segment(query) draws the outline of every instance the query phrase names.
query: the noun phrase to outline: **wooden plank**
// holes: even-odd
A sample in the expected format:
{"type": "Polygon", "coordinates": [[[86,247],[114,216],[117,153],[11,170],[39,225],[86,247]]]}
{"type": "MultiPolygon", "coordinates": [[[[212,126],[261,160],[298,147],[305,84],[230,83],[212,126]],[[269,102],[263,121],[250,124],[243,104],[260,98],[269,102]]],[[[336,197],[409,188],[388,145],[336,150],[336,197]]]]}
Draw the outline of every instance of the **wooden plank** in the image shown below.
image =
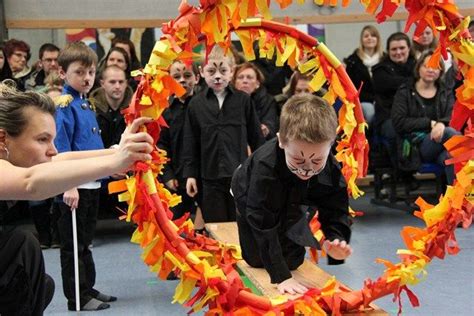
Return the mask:
{"type": "MultiPolygon", "coordinates": [[[[167,22],[171,19],[160,18],[154,19],[120,19],[122,18],[112,19],[31,19],[10,18],[6,17],[6,28],[25,29],[53,29],[78,28],[161,28],[162,24],[167,22]]],[[[375,22],[375,16],[370,14],[364,13],[356,14],[345,14],[323,15],[316,14],[308,16],[301,16],[293,15],[290,17],[275,17],[273,20],[284,23],[293,24],[327,24],[348,23],[375,22]]],[[[389,21],[407,20],[408,14],[404,12],[395,12],[392,17],[387,19],[389,21]]],[[[474,16],[474,8],[462,8],[458,11],[464,16],[474,16]]]]}
{"type": "MultiPolygon", "coordinates": [[[[260,292],[267,297],[274,298],[281,295],[275,285],[270,283],[270,279],[265,269],[261,268],[256,268],[250,267],[243,259],[237,263],[237,267],[241,270],[260,292]]],[[[322,288],[332,276],[308,260],[305,260],[303,264],[296,271],[292,271],[293,277],[298,281],[310,287],[322,288]]],[[[239,244],[239,237],[236,222],[227,222],[225,223],[212,223],[206,224],[206,228],[212,237],[224,243],[239,244]]],[[[374,304],[370,304],[371,308],[363,312],[356,312],[346,313],[343,315],[365,315],[376,316],[389,315],[374,304]]],[[[294,299],[302,295],[296,295],[284,294],[289,299],[294,299]]]]}

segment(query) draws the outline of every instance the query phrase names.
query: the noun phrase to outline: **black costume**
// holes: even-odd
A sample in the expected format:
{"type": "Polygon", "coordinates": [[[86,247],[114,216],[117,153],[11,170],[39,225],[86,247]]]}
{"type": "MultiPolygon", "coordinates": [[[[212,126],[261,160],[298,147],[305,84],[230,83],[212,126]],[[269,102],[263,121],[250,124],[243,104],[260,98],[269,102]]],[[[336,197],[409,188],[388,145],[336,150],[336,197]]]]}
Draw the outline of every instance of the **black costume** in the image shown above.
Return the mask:
{"type": "MultiPolygon", "coordinates": [[[[54,292],[54,282],[52,278],[45,273],[44,260],[40,246],[35,237],[29,232],[25,232],[18,230],[5,231],[4,227],[0,225],[0,315],[43,315],[43,312],[52,299],[54,292]]],[[[8,209],[6,201],[0,201],[0,216],[6,213],[8,209]]]]}
{"type": "Polygon", "coordinates": [[[199,174],[202,179],[202,212],[205,222],[219,222],[235,220],[235,205],[229,192],[231,179],[233,172],[248,156],[247,146],[255,150],[264,142],[258,118],[249,96],[228,86],[222,108],[219,108],[218,100],[212,89],[207,88],[192,98],[187,109],[184,132],[184,162],[183,177],[188,178],[196,178],[199,174]]]}
{"type": "Polygon", "coordinates": [[[373,85],[372,78],[367,67],[360,58],[357,54],[357,50],[343,61],[346,65],[346,71],[353,83],[357,90],[359,89],[362,83],[362,87],[359,96],[360,102],[367,102],[374,103],[375,95],[373,85]]]}
{"type": "MultiPolygon", "coordinates": [[[[186,98],[184,103],[178,98],[171,98],[169,108],[164,111],[162,115],[168,125],[168,128],[164,127],[161,131],[158,143],[158,148],[165,150],[170,161],[163,168],[162,182],[165,183],[173,179],[178,180],[178,188],[176,193],[182,197],[182,202],[171,209],[173,213],[173,219],[181,218],[187,212],[194,212],[196,208],[193,198],[187,195],[186,190],[186,180],[183,175],[183,170],[184,162],[183,155],[184,145],[183,141],[184,131],[185,115],[191,96],[186,98]]],[[[198,197],[195,198],[199,204],[201,192],[201,186],[198,186],[198,197]]]]}
{"type": "MultiPolygon", "coordinates": [[[[305,181],[300,179],[287,168],[283,149],[278,146],[278,142],[276,138],[267,142],[248,158],[236,171],[232,180],[232,191],[237,207],[237,219],[242,256],[249,265],[256,267],[263,267],[268,271],[272,283],[279,283],[291,277],[290,270],[294,270],[303,263],[305,254],[305,246],[318,247],[318,243],[313,237],[307,222],[312,218],[317,210],[319,214],[319,220],[326,239],[331,241],[337,239],[349,242],[351,233],[349,221],[347,185],[342,175],[338,164],[332,155],[328,159],[326,165],[321,173],[305,181]]],[[[344,263],[329,257],[329,264],[344,263]]]]}
{"type": "Polygon", "coordinates": [[[395,63],[387,56],[378,64],[374,66],[372,70],[373,74],[373,81],[375,93],[375,98],[376,104],[375,109],[376,113],[374,122],[375,126],[379,126],[384,122],[390,118],[393,101],[393,98],[400,85],[412,79],[415,63],[416,62],[414,58],[410,56],[405,64],[399,64],[395,63]]]}
{"type": "Polygon", "coordinates": [[[276,132],[278,131],[277,104],[274,97],[270,94],[269,94],[264,86],[262,86],[255,91],[255,92],[251,94],[251,98],[258,116],[260,123],[266,125],[270,132],[266,137],[266,139],[270,139],[276,136],[276,132]]]}

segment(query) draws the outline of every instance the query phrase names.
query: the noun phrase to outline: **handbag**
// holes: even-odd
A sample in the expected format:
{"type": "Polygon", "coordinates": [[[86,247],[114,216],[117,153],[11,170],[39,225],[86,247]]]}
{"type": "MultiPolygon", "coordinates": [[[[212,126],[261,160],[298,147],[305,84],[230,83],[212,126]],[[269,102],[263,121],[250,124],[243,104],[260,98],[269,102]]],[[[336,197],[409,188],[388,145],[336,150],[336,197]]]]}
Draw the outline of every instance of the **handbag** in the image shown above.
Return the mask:
{"type": "Polygon", "coordinates": [[[410,172],[414,172],[418,170],[421,166],[422,162],[419,148],[421,143],[427,134],[423,132],[414,132],[407,135],[405,135],[397,140],[397,156],[398,168],[403,171],[410,172]]]}

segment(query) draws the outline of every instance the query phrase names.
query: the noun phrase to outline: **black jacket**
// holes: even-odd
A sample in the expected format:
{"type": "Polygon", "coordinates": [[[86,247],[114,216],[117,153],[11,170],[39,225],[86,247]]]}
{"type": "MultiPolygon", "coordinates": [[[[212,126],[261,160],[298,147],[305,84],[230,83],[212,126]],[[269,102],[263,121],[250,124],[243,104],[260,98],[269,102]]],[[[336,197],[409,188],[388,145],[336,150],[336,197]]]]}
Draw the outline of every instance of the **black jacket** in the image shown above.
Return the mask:
{"type": "Polygon", "coordinates": [[[252,151],[256,150],[264,141],[257,115],[250,98],[246,93],[238,91],[230,87],[226,88],[227,94],[220,110],[218,100],[212,89],[206,88],[191,99],[186,114],[184,132],[184,165],[183,176],[187,178],[200,176],[206,180],[213,180],[225,178],[231,178],[234,171],[248,156],[247,148],[249,144],[252,151]]]}
{"type": "MultiPolygon", "coordinates": [[[[309,229],[304,229],[303,225],[307,226],[307,220],[301,206],[305,205],[316,207],[319,213],[319,220],[326,238],[331,241],[335,239],[350,241],[351,231],[349,222],[347,185],[341,173],[339,165],[332,155],[328,159],[326,166],[320,174],[305,181],[301,180],[288,169],[285,161],[284,152],[278,145],[278,140],[274,138],[266,143],[250,156],[235,173],[232,182],[232,190],[239,214],[244,218],[251,228],[261,255],[264,266],[270,275],[273,283],[278,283],[292,276],[291,275],[281,249],[292,245],[281,245],[281,235],[285,235],[293,241],[293,246],[302,246],[301,241],[313,239],[309,229]]],[[[342,261],[331,259],[330,263],[342,263],[342,261]]],[[[307,241],[304,245],[311,246],[307,241]]]]}
{"type": "Polygon", "coordinates": [[[165,183],[170,180],[175,179],[183,179],[183,171],[184,161],[183,156],[184,144],[183,142],[185,118],[186,110],[192,97],[188,97],[183,104],[179,99],[174,97],[170,99],[170,106],[163,113],[163,117],[168,125],[168,128],[164,127],[161,131],[158,143],[158,148],[165,150],[170,161],[164,165],[162,178],[165,183]]]}
{"type": "Polygon", "coordinates": [[[358,55],[357,54],[357,49],[355,52],[345,59],[343,60],[346,65],[346,71],[353,83],[357,90],[363,83],[362,88],[359,96],[360,102],[367,102],[374,103],[375,94],[373,86],[372,77],[371,77],[368,69],[358,55]]]}
{"type": "Polygon", "coordinates": [[[393,102],[393,98],[400,85],[412,79],[414,70],[415,60],[413,57],[409,57],[405,64],[397,64],[391,61],[388,56],[378,64],[374,66],[372,70],[375,95],[375,118],[374,122],[375,126],[380,126],[385,121],[389,119],[391,115],[391,110],[393,102]]]}
{"type": "Polygon", "coordinates": [[[103,88],[99,88],[93,91],[90,96],[89,101],[95,109],[97,121],[101,132],[101,136],[105,149],[115,144],[119,144],[122,134],[126,128],[126,124],[123,115],[119,112],[128,106],[133,95],[133,90],[127,85],[123,101],[115,112],[108,104],[105,96],[105,92],[103,88]]]}
{"type": "MultiPolygon", "coordinates": [[[[401,85],[394,97],[394,102],[392,108],[391,116],[395,130],[400,135],[418,131],[429,132],[431,131],[431,118],[428,117],[421,99],[417,94],[413,83],[409,83],[401,85]]],[[[454,102],[454,98],[451,90],[446,89],[443,83],[438,88],[435,98],[435,103],[436,121],[441,122],[448,126],[450,121],[454,102]]]]}
{"type": "Polygon", "coordinates": [[[278,131],[277,108],[276,102],[273,96],[268,93],[267,92],[265,87],[262,86],[254,92],[251,96],[252,101],[255,107],[256,112],[261,124],[266,125],[270,131],[270,132],[265,139],[270,139],[276,136],[276,132],[278,131]]]}

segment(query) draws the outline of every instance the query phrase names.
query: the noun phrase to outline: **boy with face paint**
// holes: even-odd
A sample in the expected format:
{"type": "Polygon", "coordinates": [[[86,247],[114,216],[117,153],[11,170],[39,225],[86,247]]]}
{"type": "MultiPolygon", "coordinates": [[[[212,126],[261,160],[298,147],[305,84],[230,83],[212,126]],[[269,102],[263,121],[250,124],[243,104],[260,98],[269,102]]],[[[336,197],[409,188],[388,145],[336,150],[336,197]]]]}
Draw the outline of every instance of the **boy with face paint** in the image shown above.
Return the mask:
{"type": "Polygon", "coordinates": [[[208,87],[191,99],[186,115],[184,131],[184,161],[183,176],[187,178],[186,189],[189,196],[195,196],[198,191],[196,179],[199,175],[202,180],[202,200],[201,207],[205,223],[235,221],[235,205],[230,192],[230,185],[233,172],[248,156],[247,148],[249,144],[252,151],[256,150],[264,141],[257,115],[248,95],[229,86],[233,73],[234,63],[232,59],[224,54],[223,49],[216,45],[208,56],[208,60],[201,70],[201,75],[205,80],[208,87]]]}
{"type": "Polygon", "coordinates": [[[293,279],[290,271],[298,268],[304,261],[306,246],[320,249],[320,245],[312,235],[308,223],[317,211],[319,220],[326,239],[322,246],[327,251],[329,264],[339,264],[353,252],[348,244],[351,233],[349,221],[347,187],[338,163],[331,153],[331,146],[336,137],[337,119],[335,111],[322,98],[309,94],[292,96],[283,107],[280,119],[280,129],[277,137],[269,141],[252,154],[235,172],[232,181],[232,190],[237,208],[237,221],[243,258],[250,266],[266,268],[272,283],[277,283],[280,293],[301,294],[308,290],[304,285],[293,279]]]}
{"type": "MultiPolygon", "coordinates": [[[[187,65],[181,61],[174,61],[170,68],[170,74],[186,91],[183,96],[170,98],[170,105],[163,113],[163,117],[169,126],[162,129],[158,143],[159,148],[165,150],[170,161],[164,166],[162,178],[163,182],[169,190],[175,192],[182,197],[182,202],[171,209],[173,213],[173,219],[181,218],[187,212],[194,212],[196,208],[193,198],[186,193],[186,180],[183,176],[183,152],[184,148],[183,137],[185,118],[185,114],[190,101],[194,94],[194,88],[199,80],[199,72],[195,66],[191,65],[187,65]]],[[[202,225],[196,226],[195,224],[195,229],[203,229],[202,225]]]]}

